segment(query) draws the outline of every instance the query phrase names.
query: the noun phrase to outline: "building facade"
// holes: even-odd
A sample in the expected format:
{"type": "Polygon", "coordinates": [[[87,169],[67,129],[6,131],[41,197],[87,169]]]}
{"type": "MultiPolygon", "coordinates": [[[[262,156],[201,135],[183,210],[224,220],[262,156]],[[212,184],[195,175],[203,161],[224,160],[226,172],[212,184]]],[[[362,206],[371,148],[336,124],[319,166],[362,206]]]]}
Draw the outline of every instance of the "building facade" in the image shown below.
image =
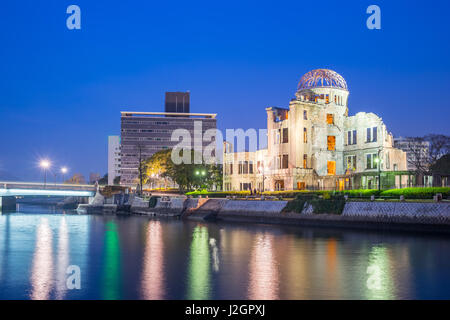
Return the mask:
{"type": "Polygon", "coordinates": [[[165,95],[165,112],[189,113],[190,111],[190,93],[189,91],[187,92],[166,92],[165,95]]]}
{"type": "Polygon", "coordinates": [[[423,138],[404,137],[394,138],[394,146],[406,152],[407,160],[407,164],[408,170],[414,171],[419,169],[420,170],[428,169],[429,165],[430,142],[423,139],[423,138]]]}
{"type": "Polygon", "coordinates": [[[224,190],[250,190],[340,189],[374,188],[378,186],[380,179],[383,187],[393,187],[407,184],[410,178],[406,169],[406,153],[393,147],[393,136],[388,131],[381,118],[372,113],[360,112],[350,117],[348,113],[348,99],[349,93],[345,79],[331,69],[318,69],[307,73],[300,80],[295,97],[289,104],[288,108],[271,107],[266,109],[267,117],[267,148],[253,152],[234,152],[234,147],[226,142],[224,148],[224,190]]]}
{"type": "Polygon", "coordinates": [[[120,142],[120,136],[109,136],[108,139],[108,185],[113,185],[116,177],[120,176],[121,159],[120,142]]]}
{"type": "Polygon", "coordinates": [[[212,142],[202,139],[204,133],[210,129],[216,129],[216,114],[193,113],[171,112],[121,112],[121,185],[132,186],[136,186],[138,182],[139,169],[139,161],[143,161],[159,151],[172,148],[177,145],[181,141],[172,141],[172,134],[175,129],[183,129],[187,130],[192,138],[192,143],[194,143],[194,139],[200,139],[203,148],[212,142]]]}

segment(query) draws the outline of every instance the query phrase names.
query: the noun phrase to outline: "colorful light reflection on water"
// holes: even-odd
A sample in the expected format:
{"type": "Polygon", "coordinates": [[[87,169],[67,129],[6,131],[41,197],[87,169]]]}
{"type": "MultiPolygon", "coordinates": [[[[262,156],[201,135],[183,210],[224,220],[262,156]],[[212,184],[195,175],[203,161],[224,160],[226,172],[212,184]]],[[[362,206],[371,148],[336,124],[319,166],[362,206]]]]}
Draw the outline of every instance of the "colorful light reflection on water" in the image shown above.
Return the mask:
{"type": "Polygon", "coordinates": [[[395,299],[450,298],[450,237],[409,233],[384,233],[331,229],[242,224],[184,222],[177,220],[160,220],[143,217],[88,216],[62,213],[53,209],[23,206],[23,212],[0,215],[0,299],[395,299]],[[81,290],[71,290],[66,287],[67,268],[72,265],[80,266],[81,273],[81,290]]]}

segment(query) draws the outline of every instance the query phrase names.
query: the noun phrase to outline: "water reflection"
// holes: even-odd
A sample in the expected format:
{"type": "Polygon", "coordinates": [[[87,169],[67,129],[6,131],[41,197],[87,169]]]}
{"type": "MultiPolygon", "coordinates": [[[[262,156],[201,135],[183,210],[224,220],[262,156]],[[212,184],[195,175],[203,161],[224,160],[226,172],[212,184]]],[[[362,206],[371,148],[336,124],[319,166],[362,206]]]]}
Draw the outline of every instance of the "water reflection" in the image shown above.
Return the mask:
{"type": "Polygon", "coordinates": [[[369,257],[369,265],[367,268],[367,279],[366,284],[367,290],[366,294],[368,299],[393,299],[395,298],[393,290],[393,282],[388,251],[386,247],[382,246],[373,246],[370,252],[369,257]]]}
{"type": "Polygon", "coordinates": [[[60,223],[59,227],[58,248],[58,255],[57,257],[58,261],[57,265],[56,298],[59,300],[63,299],[66,293],[67,288],[66,281],[66,271],[69,264],[69,239],[67,222],[65,217],[63,216],[60,223]]]}
{"type": "Polygon", "coordinates": [[[274,239],[272,234],[257,234],[254,246],[253,246],[250,263],[250,268],[249,291],[248,298],[254,300],[273,300],[279,298],[279,289],[278,266],[274,255],[273,244],[274,239]]]}
{"type": "Polygon", "coordinates": [[[210,298],[210,258],[208,238],[208,228],[204,226],[198,226],[194,228],[190,249],[190,257],[188,273],[188,286],[187,299],[194,300],[202,300],[210,298]]]}
{"type": "Polygon", "coordinates": [[[36,243],[31,276],[32,291],[30,297],[34,300],[45,300],[49,299],[53,284],[53,269],[52,246],[52,232],[47,218],[41,218],[36,235],[36,243]]]}
{"type": "Polygon", "coordinates": [[[159,300],[163,299],[165,294],[164,279],[164,272],[163,263],[164,259],[163,255],[164,251],[164,245],[162,237],[162,231],[161,222],[152,220],[148,223],[146,235],[145,251],[143,261],[142,286],[142,298],[149,300],[159,300]]]}
{"type": "Polygon", "coordinates": [[[103,273],[103,281],[102,285],[103,293],[103,299],[107,300],[111,300],[120,299],[120,282],[121,278],[120,253],[120,249],[119,236],[117,228],[116,222],[112,221],[108,221],[105,225],[106,229],[105,232],[105,241],[104,243],[105,247],[103,273]]]}
{"type": "Polygon", "coordinates": [[[219,259],[218,248],[216,242],[217,241],[213,238],[210,238],[209,243],[211,247],[212,252],[212,256],[213,268],[214,272],[218,272],[219,270],[219,266],[220,262],[219,259]]]}

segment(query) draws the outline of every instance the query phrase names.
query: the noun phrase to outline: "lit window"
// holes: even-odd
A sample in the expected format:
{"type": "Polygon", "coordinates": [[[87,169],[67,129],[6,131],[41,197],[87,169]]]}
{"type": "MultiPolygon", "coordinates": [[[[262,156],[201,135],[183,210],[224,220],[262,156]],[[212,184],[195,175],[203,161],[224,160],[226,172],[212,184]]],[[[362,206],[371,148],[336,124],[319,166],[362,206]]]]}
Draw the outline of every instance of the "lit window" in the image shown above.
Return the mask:
{"type": "Polygon", "coordinates": [[[347,169],[356,170],[356,155],[350,155],[352,156],[347,156],[347,169]]]}
{"type": "Polygon", "coordinates": [[[328,175],[335,175],[336,173],[336,162],[334,161],[327,161],[327,171],[328,175]]]}
{"type": "Polygon", "coordinates": [[[332,114],[327,114],[327,124],[334,124],[334,115],[332,114]]]}
{"type": "Polygon", "coordinates": [[[336,140],[335,136],[327,136],[327,149],[330,151],[334,151],[335,149],[335,144],[336,140]]]}
{"type": "Polygon", "coordinates": [[[303,161],[303,168],[307,168],[307,154],[304,154],[303,161]]]}
{"type": "Polygon", "coordinates": [[[304,128],[304,143],[307,143],[307,128],[304,128]]]}

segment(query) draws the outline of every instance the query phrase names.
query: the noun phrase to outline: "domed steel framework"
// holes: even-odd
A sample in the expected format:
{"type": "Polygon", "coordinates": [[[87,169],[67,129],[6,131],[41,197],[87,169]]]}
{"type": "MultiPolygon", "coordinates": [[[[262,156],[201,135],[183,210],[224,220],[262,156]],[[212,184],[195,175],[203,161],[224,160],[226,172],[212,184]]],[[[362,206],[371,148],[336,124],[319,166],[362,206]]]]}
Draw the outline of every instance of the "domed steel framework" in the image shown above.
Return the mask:
{"type": "Polygon", "coordinates": [[[333,70],[325,69],[317,69],[309,72],[304,75],[300,80],[298,86],[298,90],[306,89],[310,89],[320,87],[328,87],[337,88],[341,89],[348,90],[346,82],[344,78],[333,70]]]}

